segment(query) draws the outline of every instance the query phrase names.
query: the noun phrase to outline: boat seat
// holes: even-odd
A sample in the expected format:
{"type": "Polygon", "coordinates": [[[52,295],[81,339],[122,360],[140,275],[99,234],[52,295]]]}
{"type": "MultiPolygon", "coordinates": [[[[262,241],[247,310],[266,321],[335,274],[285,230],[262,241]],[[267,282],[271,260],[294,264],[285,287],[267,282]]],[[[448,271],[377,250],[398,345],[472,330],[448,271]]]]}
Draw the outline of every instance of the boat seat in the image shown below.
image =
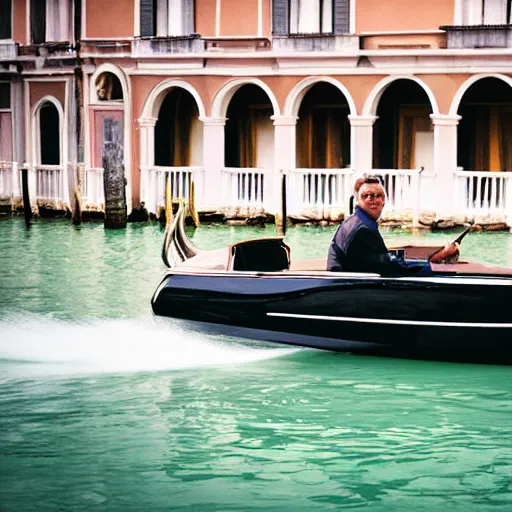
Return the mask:
{"type": "Polygon", "coordinates": [[[228,264],[228,270],[243,271],[255,271],[268,272],[288,270],[290,265],[290,250],[281,237],[276,237],[243,241],[230,246],[230,256],[228,264]]]}

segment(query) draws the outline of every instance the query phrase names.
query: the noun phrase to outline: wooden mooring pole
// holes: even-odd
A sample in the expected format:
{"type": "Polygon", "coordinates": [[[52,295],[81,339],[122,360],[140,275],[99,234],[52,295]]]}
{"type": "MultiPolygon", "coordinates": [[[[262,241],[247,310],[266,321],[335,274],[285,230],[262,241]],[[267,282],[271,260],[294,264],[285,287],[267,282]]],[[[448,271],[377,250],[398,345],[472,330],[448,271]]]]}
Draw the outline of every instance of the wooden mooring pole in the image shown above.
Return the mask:
{"type": "Polygon", "coordinates": [[[120,123],[111,120],[112,123],[110,127],[112,136],[111,141],[105,143],[103,155],[104,181],[105,213],[105,217],[104,224],[105,228],[126,228],[127,222],[126,183],[124,174],[123,155],[123,150],[121,142],[120,123]]]}
{"type": "Polygon", "coordinates": [[[30,222],[33,216],[30,201],[28,179],[28,169],[24,168],[21,170],[22,176],[22,188],[23,204],[23,208],[26,227],[30,227],[30,222]]]}
{"type": "Polygon", "coordinates": [[[285,236],[287,227],[287,192],[286,175],[283,171],[281,179],[281,197],[280,212],[276,213],[275,219],[276,229],[278,236],[285,236]]]}

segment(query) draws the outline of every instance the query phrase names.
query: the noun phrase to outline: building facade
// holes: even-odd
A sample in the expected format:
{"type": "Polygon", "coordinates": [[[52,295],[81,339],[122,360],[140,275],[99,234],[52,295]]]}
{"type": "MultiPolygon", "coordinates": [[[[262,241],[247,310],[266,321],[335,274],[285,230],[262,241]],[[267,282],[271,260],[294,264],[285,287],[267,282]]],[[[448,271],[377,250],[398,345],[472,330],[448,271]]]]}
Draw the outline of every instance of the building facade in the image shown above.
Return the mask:
{"type": "Polygon", "coordinates": [[[416,223],[425,211],[439,218],[454,216],[512,219],[512,35],[511,0],[432,0],[426,3],[403,0],[175,0],[4,0],[0,7],[0,199],[15,207],[21,199],[20,169],[27,168],[34,207],[69,209],[74,188],[79,188],[85,209],[102,211],[105,203],[103,158],[108,144],[120,148],[128,211],[142,201],[155,214],[163,204],[166,178],[171,180],[173,197],[187,197],[193,179],[198,209],[235,209],[240,215],[263,210],[272,213],[278,211],[282,173],[287,175],[289,212],[297,216],[313,211],[317,218],[334,218],[347,209],[354,177],[367,171],[382,174],[388,196],[388,212],[409,212],[416,223]]]}

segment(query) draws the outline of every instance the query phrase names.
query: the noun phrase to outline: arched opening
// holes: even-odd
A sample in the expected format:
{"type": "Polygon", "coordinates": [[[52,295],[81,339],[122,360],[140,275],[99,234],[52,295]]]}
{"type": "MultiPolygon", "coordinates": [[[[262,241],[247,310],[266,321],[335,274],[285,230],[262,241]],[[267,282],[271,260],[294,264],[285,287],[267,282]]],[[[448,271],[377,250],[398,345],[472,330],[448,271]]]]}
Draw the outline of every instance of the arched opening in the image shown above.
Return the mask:
{"type": "Polygon", "coordinates": [[[243,168],[272,168],[274,155],[273,144],[273,123],[270,118],[273,114],[273,107],[267,94],[259,86],[252,84],[246,84],[239,88],[233,96],[227,110],[227,120],[225,130],[225,163],[226,167],[243,168]]]}
{"type": "Polygon", "coordinates": [[[500,175],[500,171],[512,171],[512,89],[508,83],[495,77],[486,77],[473,83],[463,95],[457,112],[461,117],[458,128],[457,155],[457,165],[466,171],[490,173],[486,175],[471,174],[459,176],[459,185],[466,198],[466,207],[475,211],[501,211],[506,200],[506,175],[500,175]]]}
{"type": "Polygon", "coordinates": [[[60,152],[60,126],[59,113],[55,105],[50,102],[45,102],[41,107],[39,113],[39,118],[40,164],[45,165],[60,165],[61,161],[60,152]]]}
{"type": "Polygon", "coordinates": [[[350,112],[348,103],[342,92],[333,85],[326,83],[317,83],[311,87],[304,97],[300,106],[296,131],[296,156],[297,168],[325,168],[329,169],[346,167],[350,165],[350,124],[348,117],[350,112]]]}
{"type": "Polygon", "coordinates": [[[199,111],[194,97],[185,89],[174,87],[167,93],[160,107],[155,128],[155,144],[154,149],[155,165],[179,167],[202,165],[202,124],[199,119],[199,111]]]}
{"type": "Polygon", "coordinates": [[[423,88],[413,80],[399,79],[390,84],[383,93],[379,101],[376,113],[378,117],[374,125],[373,140],[373,167],[377,169],[418,169],[433,170],[433,162],[434,132],[430,116],[433,112],[429,97],[423,88]]]}
{"type": "Polygon", "coordinates": [[[301,209],[317,208],[324,208],[342,207],[346,193],[346,182],[344,174],[340,170],[350,166],[350,137],[351,131],[349,119],[350,109],[346,96],[335,85],[325,82],[317,82],[310,87],[303,96],[298,111],[298,119],[296,127],[296,171],[293,175],[301,209]],[[321,171],[324,169],[333,169],[333,171],[321,171]]]}
{"type": "Polygon", "coordinates": [[[96,94],[98,101],[123,101],[123,96],[122,86],[118,77],[114,73],[108,72],[104,72],[99,74],[95,81],[96,94]]]}
{"type": "Polygon", "coordinates": [[[512,171],[512,89],[509,84],[497,78],[490,77],[479,80],[470,86],[463,96],[458,111],[461,118],[458,128],[458,145],[457,158],[458,166],[466,170],[481,172],[488,171],[512,171]]]}

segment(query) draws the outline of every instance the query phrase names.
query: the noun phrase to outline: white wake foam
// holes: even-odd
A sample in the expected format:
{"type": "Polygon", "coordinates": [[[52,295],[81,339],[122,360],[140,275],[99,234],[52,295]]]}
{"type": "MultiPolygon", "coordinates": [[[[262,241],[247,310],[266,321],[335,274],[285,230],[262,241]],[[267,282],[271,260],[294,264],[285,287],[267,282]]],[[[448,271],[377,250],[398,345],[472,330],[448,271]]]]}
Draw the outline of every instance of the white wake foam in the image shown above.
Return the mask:
{"type": "Polygon", "coordinates": [[[8,366],[10,375],[21,372],[20,377],[31,375],[63,375],[87,373],[107,373],[176,370],[189,368],[250,363],[289,354],[296,349],[249,346],[243,342],[220,337],[209,337],[197,332],[188,331],[179,323],[154,318],[140,319],[96,320],[82,323],[66,322],[38,315],[11,315],[0,320],[0,369],[2,373],[8,366]]]}

